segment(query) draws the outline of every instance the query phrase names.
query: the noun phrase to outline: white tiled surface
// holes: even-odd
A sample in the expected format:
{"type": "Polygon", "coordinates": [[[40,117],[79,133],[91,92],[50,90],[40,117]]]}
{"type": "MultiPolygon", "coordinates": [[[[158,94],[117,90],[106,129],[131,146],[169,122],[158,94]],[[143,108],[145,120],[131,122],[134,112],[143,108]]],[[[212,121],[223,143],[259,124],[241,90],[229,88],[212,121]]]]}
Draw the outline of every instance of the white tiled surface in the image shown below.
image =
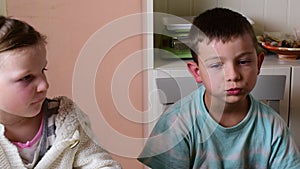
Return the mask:
{"type": "Polygon", "coordinates": [[[172,14],[179,16],[187,16],[196,15],[205,10],[213,7],[218,6],[218,1],[220,0],[154,0],[154,11],[157,12],[162,12],[172,14]]]}
{"type": "Polygon", "coordinates": [[[6,13],[6,0],[0,0],[0,15],[4,15],[5,17],[6,13]]]}
{"type": "Polygon", "coordinates": [[[295,29],[300,29],[300,10],[298,9],[300,5],[300,0],[183,0],[154,0],[154,11],[164,12],[180,16],[197,15],[207,9],[218,6],[221,7],[226,7],[237,11],[242,13],[250,18],[254,21],[257,28],[262,31],[272,31],[291,32],[295,29]]]}
{"type": "Polygon", "coordinates": [[[298,0],[289,0],[290,4],[289,2],[289,7],[288,20],[289,28],[290,26],[293,30],[293,28],[297,28],[300,29],[300,18],[299,20],[300,12],[299,8],[300,4],[300,1],[298,0]]]}
{"type": "Polygon", "coordinates": [[[224,7],[232,9],[237,9],[235,10],[240,11],[241,5],[243,1],[244,0],[218,0],[219,7],[224,7]]]}

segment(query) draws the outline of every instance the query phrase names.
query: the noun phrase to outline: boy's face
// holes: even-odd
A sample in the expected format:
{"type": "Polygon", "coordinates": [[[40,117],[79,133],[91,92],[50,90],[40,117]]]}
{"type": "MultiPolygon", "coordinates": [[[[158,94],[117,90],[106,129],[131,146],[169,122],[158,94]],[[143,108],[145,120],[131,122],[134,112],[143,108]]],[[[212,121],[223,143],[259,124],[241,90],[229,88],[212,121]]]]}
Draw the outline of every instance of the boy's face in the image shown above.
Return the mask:
{"type": "Polygon", "coordinates": [[[193,62],[188,62],[188,67],[197,82],[201,82],[205,85],[206,89],[205,99],[220,99],[228,103],[238,103],[246,99],[247,96],[255,86],[256,80],[264,57],[263,53],[257,55],[255,48],[249,35],[242,36],[236,37],[225,43],[221,41],[212,40],[208,45],[203,44],[199,46],[200,56],[199,55],[198,65],[193,62]]]}
{"type": "Polygon", "coordinates": [[[46,50],[44,44],[39,44],[37,45],[20,48],[0,53],[0,116],[0,120],[6,119],[7,120],[17,117],[33,117],[37,115],[41,110],[42,104],[46,97],[47,90],[49,86],[46,77],[44,73],[45,68],[47,64],[46,55],[46,50]]]}

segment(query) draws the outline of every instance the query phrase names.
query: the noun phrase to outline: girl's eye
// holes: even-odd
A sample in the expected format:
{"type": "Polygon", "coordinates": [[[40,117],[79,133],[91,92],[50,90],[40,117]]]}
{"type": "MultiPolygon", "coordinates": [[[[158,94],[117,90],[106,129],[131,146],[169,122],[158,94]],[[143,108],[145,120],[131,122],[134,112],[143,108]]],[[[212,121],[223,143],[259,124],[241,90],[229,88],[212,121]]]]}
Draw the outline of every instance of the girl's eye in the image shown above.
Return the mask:
{"type": "Polygon", "coordinates": [[[20,80],[23,81],[29,82],[32,81],[34,77],[32,75],[28,75],[24,77],[20,80]]]}

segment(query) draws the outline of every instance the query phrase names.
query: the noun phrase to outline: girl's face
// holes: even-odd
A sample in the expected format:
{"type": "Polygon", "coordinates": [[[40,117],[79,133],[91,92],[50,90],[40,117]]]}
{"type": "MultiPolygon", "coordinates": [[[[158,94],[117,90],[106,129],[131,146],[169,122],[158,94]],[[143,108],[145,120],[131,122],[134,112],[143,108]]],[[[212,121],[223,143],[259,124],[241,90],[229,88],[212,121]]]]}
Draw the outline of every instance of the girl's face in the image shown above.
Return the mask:
{"type": "Polygon", "coordinates": [[[46,52],[45,45],[41,44],[37,44],[37,45],[15,49],[10,51],[7,51],[0,53],[0,119],[4,121],[4,118],[15,117],[33,117],[40,113],[42,104],[46,97],[47,90],[49,86],[44,72],[46,69],[47,62],[46,57],[46,52]]]}
{"type": "Polygon", "coordinates": [[[249,35],[244,35],[232,39],[231,41],[224,43],[220,41],[213,40],[209,45],[200,47],[199,51],[201,52],[199,58],[199,65],[195,66],[191,62],[189,66],[190,70],[198,82],[202,81],[206,87],[206,91],[205,98],[207,100],[217,99],[225,101],[226,104],[235,103],[240,103],[246,99],[247,95],[251,92],[255,85],[258,74],[264,57],[263,53],[258,55],[257,54],[251,39],[249,35]]]}

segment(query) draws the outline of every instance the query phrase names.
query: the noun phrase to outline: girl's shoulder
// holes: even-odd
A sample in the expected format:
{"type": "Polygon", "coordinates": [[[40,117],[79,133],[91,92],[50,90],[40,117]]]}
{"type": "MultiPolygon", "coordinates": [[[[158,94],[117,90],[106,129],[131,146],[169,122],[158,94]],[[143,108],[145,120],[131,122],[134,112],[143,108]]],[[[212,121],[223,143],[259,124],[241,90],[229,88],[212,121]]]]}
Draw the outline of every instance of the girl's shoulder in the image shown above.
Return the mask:
{"type": "Polygon", "coordinates": [[[55,113],[56,113],[55,122],[57,128],[64,127],[68,126],[68,128],[73,128],[75,129],[78,125],[82,127],[85,130],[89,130],[90,126],[90,121],[88,116],[78,107],[76,103],[69,98],[65,96],[59,96],[51,99],[47,99],[48,106],[48,111],[51,110],[55,113]],[[72,127],[69,126],[71,125],[72,127]]]}
{"type": "MultiPolygon", "coordinates": [[[[72,100],[65,96],[57,96],[59,97],[50,98],[52,99],[47,98],[45,102],[46,103],[46,107],[48,111],[54,110],[52,112],[58,114],[61,116],[66,116],[78,113],[79,108],[77,106],[72,100]]],[[[80,110],[79,114],[81,112],[80,110]]]]}
{"type": "Polygon", "coordinates": [[[74,124],[78,123],[78,119],[79,119],[82,113],[72,100],[65,96],[57,96],[59,97],[50,98],[52,99],[47,98],[46,103],[46,113],[49,117],[53,115],[55,115],[55,122],[57,126],[58,127],[64,124],[65,123],[74,124]]]}
{"type": "Polygon", "coordinates": [[[47,98],[47,105],[48,109],[51,109],[56,108],[61,112],[69,112],[73,110],[75,105],[73,101],[67,97],[65,96],[57,96],[59,97],[50,98],[52,99],[47,98]]]}

